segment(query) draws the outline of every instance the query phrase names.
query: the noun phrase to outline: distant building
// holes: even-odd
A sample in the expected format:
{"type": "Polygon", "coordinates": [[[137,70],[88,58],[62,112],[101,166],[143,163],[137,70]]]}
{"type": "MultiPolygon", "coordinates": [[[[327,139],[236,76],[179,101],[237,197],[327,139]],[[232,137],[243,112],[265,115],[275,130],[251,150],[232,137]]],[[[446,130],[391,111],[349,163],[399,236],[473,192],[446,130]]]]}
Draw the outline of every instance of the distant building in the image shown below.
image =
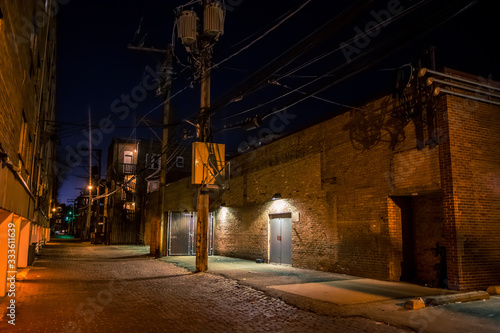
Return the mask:
{"type": "Polygon", "coordinates": [[[106,179],[107,187],[107,196],[105,200],[105,207],[107,218],[107,235],[110,244],[144,244],[145,223],[142,217],[145,203],[145,196],[147,192],[156,190],[159,186],[159,180],[155,176],[159,171],[161,164],[161,143],[153,141],[114,138],[108,149],[108,163],[106,179]]]}
{"type": "MultiPolygon", "coordinates": [[[[419,78],[415,73],[411,84],[404,83],[394,97],[386,96],[349,110],[326,121],[239,156],[231,161],[231,177],[228,191],[213,192],[210,203],[214,218],[214,254],[254,260],[263,259],[267,262],[378,279],[409,282],[459,290],[482,289],[500,282],[500,84],[445,68],[445,73],[428,73],[419,78]]],[[[164,239],[166,248],[179,241],[177,232],[189,227],[187,215],[195,210],[196,188],[191,185],[191,179],[187,178],[167,185],[165,196],[169,217],[164,239]]],[[[188,248],[190,240],[185,237],[183,246],[188,248]]]]}
{"type": "Polygon", "coordinates": [[[106,241],[105,236],[105,213],[104,204],[105,200],[104,196],[105,192],[105,181],[103,180],[98,181],[98,176],[99,172],[97,167],[93,167],[93,175],[92,182],[93,186],[91,190],[87,188],[83,189],[82,194],[75,199],[74,206],[75,213],[73,227],[74,236],[77,238],[95,243],[97,236],[98,243],[103,243],[106,241]],[[92,205],[90,210],[91,214],[89,220],[89,193],[91,194],[92,200],[92,205]],[[100,184],[98,189],[97,183],[100,184]]]}
{"type": "Polygon", "coordinates": [[[10,1],[0,0],[0,166],[0,243],[0,297],[5,295],[7,265],[8,261],[10,238],[15,234],[16,239],[15,256],[16,267],[9,266],[8,271],[15,271],[17,267],[24,267],[31,265],[35,252],[50,238],[50,219],[55,205],[57,185],[57,177],[54,173],[53,163],[55,158],[55,111],[56,65],[56,19],[49,11],[53,8],[54,0],[42,2],[33,0],[19,1],[10,1]]]}
{"type": "Polygon", "coordinates": [[[82,194],[75,199],[74,204],[75,217],[74,224],[74,237],[79,238],[85,238],[84,232],[86,225],[87,218],[88,212],[88,207],[89,201],[88,190],[86,194],[82,194]]]}

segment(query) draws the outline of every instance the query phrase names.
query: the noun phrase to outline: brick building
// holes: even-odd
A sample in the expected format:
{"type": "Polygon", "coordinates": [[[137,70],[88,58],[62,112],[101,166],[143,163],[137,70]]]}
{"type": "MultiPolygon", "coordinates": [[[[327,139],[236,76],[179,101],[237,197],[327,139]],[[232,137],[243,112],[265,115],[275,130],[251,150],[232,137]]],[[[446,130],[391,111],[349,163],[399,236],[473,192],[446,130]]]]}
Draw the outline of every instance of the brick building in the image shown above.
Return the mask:
{"type": "MultiPolygon", "coordinates": [[[[231,177],[229,190],[211,196],[211,211],[215,213],[214,254],[292,265],[297,267],[342,273],[385,280],[406,281],[461,290],[483,288],[500,283],[500,139],[500,90],[494,82],[486,82],[466,74],[446,69],[446,73],[423,73],[408,87],[399,92],[399,99],[387,95],[321,123],[240,156],[231,161],[231,177]],[[433,83],[429,76],[440,77],[433,83]]],[[[195,211],[196,191],[188,178],[167,185],[166,196],[169,212],[195,211]]]]}
{"type": "Polygon", "coordinates": [[[38,2],[34,0],[20,1],[12,1],[0,0],[0,191],[0,297],[5,295],[6,279],[7,271],[14,271],[19,267],[25,267],[31,264],[33,254],[50,236],[50,225],[51,209],[55,207],[56,178],[53,169],[55,150],[53,121],[55,116],[56,29],[55,16],[50,12],[54,7],[55,1],[38,2]]]}

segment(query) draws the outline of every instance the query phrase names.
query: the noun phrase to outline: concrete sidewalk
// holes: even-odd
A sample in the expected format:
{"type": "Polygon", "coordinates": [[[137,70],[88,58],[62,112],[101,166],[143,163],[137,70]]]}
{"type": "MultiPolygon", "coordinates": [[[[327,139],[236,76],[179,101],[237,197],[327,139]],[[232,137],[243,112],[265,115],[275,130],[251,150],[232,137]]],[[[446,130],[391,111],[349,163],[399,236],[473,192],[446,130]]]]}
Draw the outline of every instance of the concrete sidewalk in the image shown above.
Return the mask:
{"type": "MultiPolygon", "coordinates": [[[[465,303],[459,303],[429,307],[418,310],[408,310],[404,308],[405,301],[416,297],[433,298],[449,295],[458,295],[462,293],[441,289],[429,288],[407,283],[382,281],[340,274],[301,269],[288,266],[258,263],[241,259],[217,256],[209,257],[208,273],[223,276],[267,293],[299,308],[312,311],[321,315],[359,316],[400,327],[409,327],[418,332],[500,332],[500,297],[494,296],[487,300],[465,303]]],[[[195,272],[195,256],[172,256],[160,259],[191,271],[195,272]]]]}

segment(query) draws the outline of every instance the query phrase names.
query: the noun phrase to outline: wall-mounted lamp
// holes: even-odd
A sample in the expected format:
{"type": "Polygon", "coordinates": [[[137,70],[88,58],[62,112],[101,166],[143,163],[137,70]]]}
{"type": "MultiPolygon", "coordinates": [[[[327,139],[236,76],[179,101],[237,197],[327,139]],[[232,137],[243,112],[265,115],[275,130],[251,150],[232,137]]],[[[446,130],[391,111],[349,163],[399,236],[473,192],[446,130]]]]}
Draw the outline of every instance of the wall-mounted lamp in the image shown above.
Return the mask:
{"type": "Polygon", "coordinates": [[[220,205],[220,208],[226,207],[226,205],[223,201],[220,205]]]}
{"type": "Polygon", "coordinates": [[[273,195],[271,200],[274,201],[282,199],[282,197],[280,193],[277,193],[273,195]]]}

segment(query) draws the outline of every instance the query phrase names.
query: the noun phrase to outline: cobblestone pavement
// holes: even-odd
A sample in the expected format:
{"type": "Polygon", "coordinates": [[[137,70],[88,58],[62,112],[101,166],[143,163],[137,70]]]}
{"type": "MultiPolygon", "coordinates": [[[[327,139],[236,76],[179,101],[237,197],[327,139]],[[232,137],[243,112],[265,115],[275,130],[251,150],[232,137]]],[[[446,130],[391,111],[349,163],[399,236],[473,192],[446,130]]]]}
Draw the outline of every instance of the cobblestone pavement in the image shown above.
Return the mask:
{"type": "Polygon", "coordinates": [[[0,324],[0,331],[13,332],[257,332],[265,331],[276,332],[406,332],[401,329],[359,317],[338,318],[330,316],[322,316],[298,309],[251,287],[239,285],[236,281],[210,274],[193,274],[182,268],[149,257],[147,248],[138,246],[97,246],[85,243],[57,241],[46,245],[24,281],[18,281],[16,285],[16,300],[15,327],[6,322],[11,319],[5,316],[8,297],[0,299],[2,320],[0,324]]]}

